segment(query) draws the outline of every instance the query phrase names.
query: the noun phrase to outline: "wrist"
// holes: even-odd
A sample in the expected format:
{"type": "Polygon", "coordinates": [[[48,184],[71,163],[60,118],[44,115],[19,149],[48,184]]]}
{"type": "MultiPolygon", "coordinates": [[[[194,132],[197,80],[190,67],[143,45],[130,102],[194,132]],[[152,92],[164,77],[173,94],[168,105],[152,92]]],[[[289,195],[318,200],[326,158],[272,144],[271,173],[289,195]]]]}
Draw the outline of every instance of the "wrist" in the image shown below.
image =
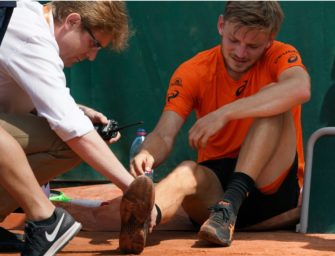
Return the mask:
{"type": "Polygon", "coordinates": [[[232,120],[233,118],[232,119],[233,114],[230,108],[229,109],[229,105],[226,105],[222,107],[219,110],[219,117],[221,121],[225,124],[232,120]]]}

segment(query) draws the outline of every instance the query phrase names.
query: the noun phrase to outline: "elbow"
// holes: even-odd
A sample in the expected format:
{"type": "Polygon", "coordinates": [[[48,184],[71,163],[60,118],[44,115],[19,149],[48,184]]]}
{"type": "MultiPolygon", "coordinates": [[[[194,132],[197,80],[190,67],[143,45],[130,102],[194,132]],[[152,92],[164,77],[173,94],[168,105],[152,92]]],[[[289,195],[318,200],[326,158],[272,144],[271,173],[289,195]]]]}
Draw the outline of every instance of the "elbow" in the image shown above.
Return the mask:
{"type": "Polygon", "coordinates": [[[299,88],[299,93],[298,91],[299,97],[301,104],[305,103],[309,101],[311,97],[311,89],[310,78],[309,76],[304,79],[304,80],[300,82],[301,86],[299,88]]]}
{"type": "Polygon", "coordinates": [[[309,101],[311,97],[311,91],[310,89],[307,89],[303,90],[301,93],[300,91],[301,104],[305,103],[309,101]]]}

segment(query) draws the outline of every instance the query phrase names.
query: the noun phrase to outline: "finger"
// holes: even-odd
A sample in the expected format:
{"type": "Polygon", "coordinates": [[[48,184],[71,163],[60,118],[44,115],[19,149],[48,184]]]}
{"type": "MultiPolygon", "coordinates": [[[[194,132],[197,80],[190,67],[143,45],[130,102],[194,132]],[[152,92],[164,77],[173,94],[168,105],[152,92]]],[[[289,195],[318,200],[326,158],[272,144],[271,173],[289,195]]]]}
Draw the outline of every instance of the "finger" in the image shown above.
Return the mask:
{"type": "Polygon", "coordinates": [[[198,144],[199,140],[201,137],[201,126],[199,124],[199,119],[191,128],[189,131],[189,143],[190,147],[195,149],[198,148],[198,144]]]}
{"type": "Polygon", "coordinates": [[[95,123],[101,123],[106,125],[107,123],[108,125],[108,120],[106,116],[104,114],[93,109],[87,109],[85,112],[86,115],[95,123]]]}
{"type": "Polygon", "coordinates": [[[144,174],[143,165],[143,161],[144,163],[143,157],[139,156],[137,156],[133,159],[133,163],[134,169],[137,175],[141,175],[144,174]]]}
{"type": "Polygon", "coordinates": [[[147,156],[145,163],[145,171],[149,171],[153,169],[152,168],[154,163],[154,158],[151,156],[147,156]]]}
{"type": "Polygon", "coordinates": [[[121,133],[119,132],[118,131],[116,137],[112,138],[108,141],[108,144],[112,144],[118,141],[121,137],[121,133]]]}
{"type": "Polygon", "coordinates": [[[130,168],[129,173],[134,177],[136,177],[137,176],[133,166],[134,165],[130,164],[130,168]]]}
{"type": "Polygon", "coordinates": [[[105,115],[100,112],[96,112],[95,111],[94,116],[95,121],[99,122],[103,124],[108,124],[108,119],[105,115]]]}
{"type": "Polygon", "coordinates": [[[193,131],[193,132],[189,134],[189,143],[190,147],[195,149],[198,148],[198,143],[200,134],[198,133],[200,132],[197,132],[193,131]]]}
{"type": "Polygon", "coordinates": [[[189,146],[192,148],[194,148],[193,137],[191,133],[189,136],[189,146]]]}
{"type": "Polygon", "coordinates": [[[203,135],[201,139],[199,141],[199,147],[201,148],[205,148],[207,144],[207,142],[209,138],[209,136],[207,135],[203,135]]]}

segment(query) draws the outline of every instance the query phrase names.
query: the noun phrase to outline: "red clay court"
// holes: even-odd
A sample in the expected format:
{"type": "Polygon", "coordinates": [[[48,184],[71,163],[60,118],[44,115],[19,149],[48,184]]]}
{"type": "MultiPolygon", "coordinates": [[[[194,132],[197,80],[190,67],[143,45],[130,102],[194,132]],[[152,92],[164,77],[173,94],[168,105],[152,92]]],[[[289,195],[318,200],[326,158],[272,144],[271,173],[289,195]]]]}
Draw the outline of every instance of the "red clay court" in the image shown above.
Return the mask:
{"type": "MultiPolygon", "coordinates": [[[[159,229],[154,231],[148,238],[146,247],[141,255],[190,255],[194,256],[203,255],[254,255],[261,256],[312,255],[335,255],[335,234],[303,234],[292,231],[248,232],[236,232],[232,246],[225,248],[212,246],[203,241],[198,240],[196,232],[191,230],[192,228],[182,209],[173,220],[168,224],[160,226],[159,229]]],[[[96,212],[98,215],[92,216],[92,212],[88,211],[84,211],[80,212],[80,208],[72,208],[71,212],[79,222],[82,218],[86,218],[84,228],[58,255],[120,255],[118,248],[118,233],[112,219],[108,223],[108,216],[99,215],[102,212],[96,212]],[[94,223],[95,218],[100,221],[94,223]]],[[[121,194],[120,192],[114,185],[108,184],[96,185],[76,187],[71,187],[59,189],[67,195],[73,198],[100,199],[108,194],[111,200],[121,194]]],[[[22,232],[23,214],[12,214],[1,225],[18,232],[22,232]]],[[[9,253],[4,255],[15,255],[15,253],[9,253]]],[[[69,210],[70,205],[66,206],[69,210]]]]}

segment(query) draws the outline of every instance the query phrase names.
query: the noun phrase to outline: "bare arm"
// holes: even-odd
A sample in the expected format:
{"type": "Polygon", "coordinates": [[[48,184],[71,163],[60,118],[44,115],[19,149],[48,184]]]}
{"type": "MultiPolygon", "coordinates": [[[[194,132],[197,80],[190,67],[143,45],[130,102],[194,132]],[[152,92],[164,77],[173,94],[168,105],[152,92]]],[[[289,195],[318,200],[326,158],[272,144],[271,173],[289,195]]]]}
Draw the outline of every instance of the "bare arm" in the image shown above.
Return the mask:
{"type": "Polygon", "coordinates": [[[189,142],[192,147],[197,148],[205,146],[209,137],[213,135],[227,124],[231,120],[241,119],[251,117],[253,118],[271,116],[286,112],[293,107],[309,100],[310,96],[310,78],[306,71],[300,67],[293,67],[286,70],[280,75],[277,83],[270,84],[265,88],[254,95],[237,100],[220,108],[215,111],[208,114],[197,121],[190,130],[189,135],[189,142]]]}
{"type": "Polygon", "coordinates": [[[153,131],[149,134],[143,144],[139,153],[134,158],[130,164],[130,170],[133,175],[137,174],[138,175],[143,174],[145,170],[151,169],[156,166],[163,162],[167,157],[171,151],[176,137],[180,129],[184,122],[184,119],[176,113],[172,111],[164,111],[157,125],[153,131]]]}
{"type": "Polygon", "coordinates": [[[114,154],[107,145],[100,137],[96,131],[92,131],[87,134],[81,137],[76,137],[66,142],[72,150],[76,153],[87,163],[93,168],[110,180],[115,184],[123,191],[126,189],[133,180],[133,177],[129,173],[119,161],[114,154]]]}

